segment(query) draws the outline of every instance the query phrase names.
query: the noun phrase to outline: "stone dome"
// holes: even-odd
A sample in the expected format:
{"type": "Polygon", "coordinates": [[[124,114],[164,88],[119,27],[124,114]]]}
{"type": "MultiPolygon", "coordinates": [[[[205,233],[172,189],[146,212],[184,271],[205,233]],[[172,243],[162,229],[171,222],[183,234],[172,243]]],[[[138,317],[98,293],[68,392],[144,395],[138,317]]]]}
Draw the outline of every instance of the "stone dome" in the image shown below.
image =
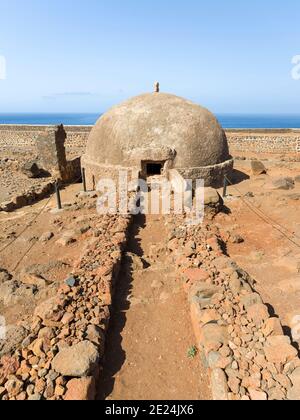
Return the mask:
{"type": "MultiPolygon", "coordinates": [[[[226,162],[232,166],[227,140],[225,133],[214,115],[206,109],[182,98],[169,94],[155,92],[151,94],[143,94],[114,107],[100,118],[92,130],[88,139],[86,153],[82,159],[83,165],[92,174],[100,177],[99,168],[105,168],[106,175],[113,168],[134,169],[145,174],[145,162],[156,163],[161,163],[165,170],[176,169],[183,175],[189,175],[193,178],[203,175],[205,180],[218,165],[222,166],[226,162]]],[[[208,179],[207,184],[213,184],[208,179]]]]}

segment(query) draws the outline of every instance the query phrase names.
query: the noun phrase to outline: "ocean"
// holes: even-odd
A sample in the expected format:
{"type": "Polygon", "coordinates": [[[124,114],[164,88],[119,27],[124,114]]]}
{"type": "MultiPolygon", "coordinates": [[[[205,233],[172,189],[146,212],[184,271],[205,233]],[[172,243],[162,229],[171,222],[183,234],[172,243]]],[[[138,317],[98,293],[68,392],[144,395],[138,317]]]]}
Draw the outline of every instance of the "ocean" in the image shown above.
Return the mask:
{"type": "MultiPolygon", "coordinates": [[[[300,129],[300,115],[282,115],[262,114],[258,115],[250,114],[216,114],[222,126],[226,129],[234,128],[239,129],[284,129],[295,128],[300,129]]],[[[56,125],[60,124],[69,125],[94,125],[100,115],[99,114],[77,113],[44,114],[32,113],[13,113],[1,114],[0,112],[0,124],[41,125],[56,125]]]]}

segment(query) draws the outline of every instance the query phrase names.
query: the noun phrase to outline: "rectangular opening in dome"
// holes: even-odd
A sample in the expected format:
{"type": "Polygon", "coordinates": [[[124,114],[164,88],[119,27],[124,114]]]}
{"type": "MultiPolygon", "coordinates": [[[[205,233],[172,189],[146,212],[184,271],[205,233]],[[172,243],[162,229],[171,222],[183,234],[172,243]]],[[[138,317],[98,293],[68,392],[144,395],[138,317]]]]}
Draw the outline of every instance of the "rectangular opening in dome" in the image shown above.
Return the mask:
{"type": "Polygon", "coordinates": [[[155,162],[153,163],[147,163],[146,166],[146,171],[147,177],[155,176],[158,175],[162,175],[163,167],[164,166],[162,162],[160,163],[155,162]]]}

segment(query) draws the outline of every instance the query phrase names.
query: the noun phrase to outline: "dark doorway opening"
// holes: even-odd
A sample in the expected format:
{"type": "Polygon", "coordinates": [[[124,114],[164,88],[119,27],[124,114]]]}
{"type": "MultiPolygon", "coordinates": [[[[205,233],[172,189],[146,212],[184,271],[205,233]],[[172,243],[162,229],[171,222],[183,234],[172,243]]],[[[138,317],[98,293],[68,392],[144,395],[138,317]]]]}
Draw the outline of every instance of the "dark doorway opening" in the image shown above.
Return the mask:
{"type": "Polygon", "coordinates": [[[161,163],[148,163],[146,166],[146,172],[148,177],[151,176],[162,175],[163,168],[163,164],[161,163]]]}

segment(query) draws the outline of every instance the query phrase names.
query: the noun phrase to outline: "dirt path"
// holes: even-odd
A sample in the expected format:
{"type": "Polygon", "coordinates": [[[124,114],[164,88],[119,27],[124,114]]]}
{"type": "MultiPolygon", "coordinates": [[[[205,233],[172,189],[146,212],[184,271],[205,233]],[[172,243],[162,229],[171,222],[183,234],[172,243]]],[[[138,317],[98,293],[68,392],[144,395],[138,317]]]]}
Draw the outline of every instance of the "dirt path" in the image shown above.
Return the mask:
{"type": "Polygon", "coordinates": [[[114,313],[108,338],[104,369],[100,386],[100,398],[114,400],[200,400],[211,399],[206,376],[199,357],[191,360],[187,355],[189,348],[196,344],[192,330],[186,296],[171,266],[166,264],[164,255],[160,256],[154,263],[150,265],[147,258],[151,247],[155,244],[159,248],[164,245],[167,234],[163,218],[147,215],[147,219],[137,218],[132,229],[128,252],[133,253],[144,259],[145,269],[141,270],[139,266],[139,259],[132,264],[129,260],[125,259],[120,276],[114,304],[114,313]]]}

